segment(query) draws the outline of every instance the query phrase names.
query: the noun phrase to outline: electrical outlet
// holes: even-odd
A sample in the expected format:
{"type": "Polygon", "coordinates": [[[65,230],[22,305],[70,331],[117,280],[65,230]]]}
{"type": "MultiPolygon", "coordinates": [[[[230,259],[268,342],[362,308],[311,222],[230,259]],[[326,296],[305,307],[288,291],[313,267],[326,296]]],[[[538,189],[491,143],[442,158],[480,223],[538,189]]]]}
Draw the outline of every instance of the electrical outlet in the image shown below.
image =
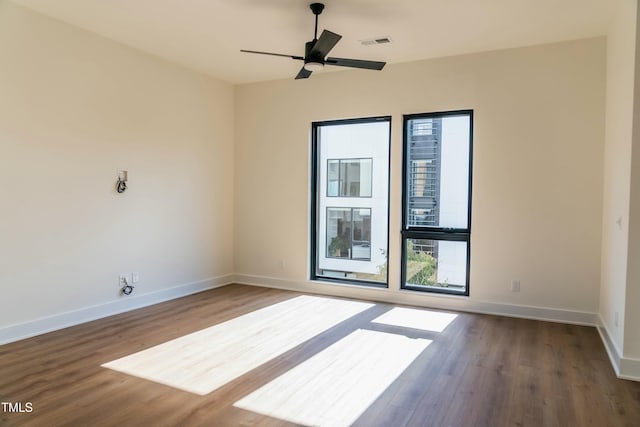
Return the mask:
{"type": "Polygon", "coordinates": [[[137,272],[133,272],[132,275],[132,283],[138,283],[140,279],[139,277],[139,273],[137,272]]]}
{"type": "Polygon", "coordinates": [[[127,275],[124,273],[123,273],[119,275],[119,278],[118,287],[121,288],[127,285],[128,283],[127,275]]]}
{"type": "Polygon", "coordinates": [[[280,259],[279,262],[280,269],[283,270],[285,269],[285,263],[284,259],[280,259]]]}
{"type": "Polygon", "coordinates": [[[511,291],[514,292],[520,292],[520,281],[518,280],[512,280],[511,283],[511,291]]]}

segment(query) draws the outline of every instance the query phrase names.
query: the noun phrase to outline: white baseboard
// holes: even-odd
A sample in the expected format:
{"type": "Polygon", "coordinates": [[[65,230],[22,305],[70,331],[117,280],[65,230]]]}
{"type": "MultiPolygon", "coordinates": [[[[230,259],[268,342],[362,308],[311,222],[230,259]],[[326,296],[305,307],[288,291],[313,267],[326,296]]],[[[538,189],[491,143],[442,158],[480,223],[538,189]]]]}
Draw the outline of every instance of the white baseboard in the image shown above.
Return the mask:
{"type": "Polygon", "coordinates": [[[618,377],[620,376],[620,365],[621,357],[620,352],[608,331],[601,317],[599,317],[599,321],[597,327],[600,336],[613,368],[615,372],[618,377]]]}
{"type": "Polygon", "coordinates": [[[207,290],[224,286],[233,283],[233,275],[228,275],[210,278],[173,287],[142,295],[138,295],[80,309],[45,317],[18,324],[0,328],[0,345],[87,322],[139,308],[178,298],[207,290]]]}
{"type": "Polygon", "coordinates": [[[640,360],[630,358],[626,358],[621,355],[620,351],[611,336],[606,325],[600,316],[597,328],[602,340],[614,370],[618,378],[636,381],[640,381],[640,360]]]}
{"type": "Polygon", "coordinates": [[[640,381],[640,360],[636,359],[626,358],[621,358],[620,365],[620,372],[618,376],[619,378],[624,379],[636,381],[640,381]]]}
{"type": "Polygon", "coordinates": [[[582,325],[593,326],[598,330],[615,372],[618,378],[636,381],[640,381],[640,360],[622,357],[604,324],[597,313],[539,307],[476,301],[469,298],[449,295],[421,294],[410,291],[395,291],[384,288],[376,288],[364,286],[338,284],[331,282],[299,281],[252,275],[236,274],[234,278],[234,283],[334,296],[424,307],[447,310],[452,310],[530,319],[582,325]]]}
{"type": "Polygon", "coordinates": [[[399,290],[394,291],[389,289],[364,286],[336,284],[332,282],[298,281],[240,274],[235,274],[235,283],[274,288],[286,290],[360,299],[448,310],[453,310],[531,319],[564,323],[592,326],[598,325],[596,313],[539,307],[497,303],[473,300],[469,298],[451,295],[419,293],[412,291],[399,290]]]}
{"type": "Polygon", "coordinates": [[[294,291],[417,306],[447,310],[463,311],[592,326],[597,327],[615,372],[619,378],[640,381],[640,360],[622,357],[603,322],[596,313],[528,306],[477,301],[464,297],[431,294],[425,295],[407,291],[393,291],[386,289],[322,282],[300,281],[240,274],[230,274],[185,284],[143,295],[136,296],[46,317],[23,323],[0,328],[0,345],[72,326],[181,297],[235,283],[294,291]]]}

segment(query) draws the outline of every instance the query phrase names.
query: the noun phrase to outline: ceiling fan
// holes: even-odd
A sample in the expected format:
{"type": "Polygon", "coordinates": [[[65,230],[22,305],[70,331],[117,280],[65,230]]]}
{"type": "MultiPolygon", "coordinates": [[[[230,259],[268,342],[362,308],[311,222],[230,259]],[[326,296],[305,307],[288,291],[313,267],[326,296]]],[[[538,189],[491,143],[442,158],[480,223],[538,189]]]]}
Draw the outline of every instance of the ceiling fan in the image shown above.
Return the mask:
{"type": "Polygon", "coordinates": [[[294,79],[304,79],[309,78],[313,71],[318,71],[323,69],[324,65],[338,66],[376,70],[381,70],[385,66],[386,62],[342,58],[326,57],[330,50],[331,50],[343,36],[324,29],[319,39],[317,36],[318,26],[318,17],[322,12],[324,8],[324,4],[320,3],[311,3],[310,8],[315,16],[315,24],[314,39],[305,43],[305,56],[290,55],[249,50],[241,50],[241,52],[286,57],[296,60],[304,61],[304,65],[294,79]]]}

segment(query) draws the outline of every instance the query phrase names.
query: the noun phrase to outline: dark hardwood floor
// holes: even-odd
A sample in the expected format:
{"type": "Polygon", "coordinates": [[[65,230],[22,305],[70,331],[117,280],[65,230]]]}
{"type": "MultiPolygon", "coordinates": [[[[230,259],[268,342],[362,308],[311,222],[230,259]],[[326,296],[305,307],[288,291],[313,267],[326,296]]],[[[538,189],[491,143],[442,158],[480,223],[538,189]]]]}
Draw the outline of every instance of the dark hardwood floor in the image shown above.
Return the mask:
{"type": "MultiPolygon", "coordinates": [[[[381,393],[373,396],[354,423],[359,426],[640,426],[640,383],[616,379],[596,328],[477,314],[461,313],[441,332],[371,322],[397,306],[377,303],[238,377],[208,394],[200,395],[102,367],[102,364],[296,297],[302,294],[255,287],[232,285],[13,343],[0,347],[0,402],[31,403],[32,412],[14,413],[0,406],[0,426],[286,426],[294,423],[234,406],[238,401],[359,330],[382,332],[432,341],[381,393]]],[[[384,352],[393,350],[385,346],[377,351],[384,352]]]]}

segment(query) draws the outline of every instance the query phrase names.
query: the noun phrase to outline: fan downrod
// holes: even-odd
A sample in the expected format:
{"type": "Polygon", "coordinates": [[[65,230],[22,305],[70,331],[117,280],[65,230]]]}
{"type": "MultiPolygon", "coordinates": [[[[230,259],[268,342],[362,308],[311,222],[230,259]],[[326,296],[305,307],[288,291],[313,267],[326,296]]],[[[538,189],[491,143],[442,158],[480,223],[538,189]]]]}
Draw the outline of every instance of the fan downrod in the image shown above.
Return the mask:
{"type": "Polygon", "coordinates": [[[310,8],[315,16],[315,22],[314,39],[312,40],[317,40],[318,24],[318,18],[319,14],[321,14],[324,8],[324,4],[320,3],[312,3],[311,5],[310,3],[310,8]]]}

